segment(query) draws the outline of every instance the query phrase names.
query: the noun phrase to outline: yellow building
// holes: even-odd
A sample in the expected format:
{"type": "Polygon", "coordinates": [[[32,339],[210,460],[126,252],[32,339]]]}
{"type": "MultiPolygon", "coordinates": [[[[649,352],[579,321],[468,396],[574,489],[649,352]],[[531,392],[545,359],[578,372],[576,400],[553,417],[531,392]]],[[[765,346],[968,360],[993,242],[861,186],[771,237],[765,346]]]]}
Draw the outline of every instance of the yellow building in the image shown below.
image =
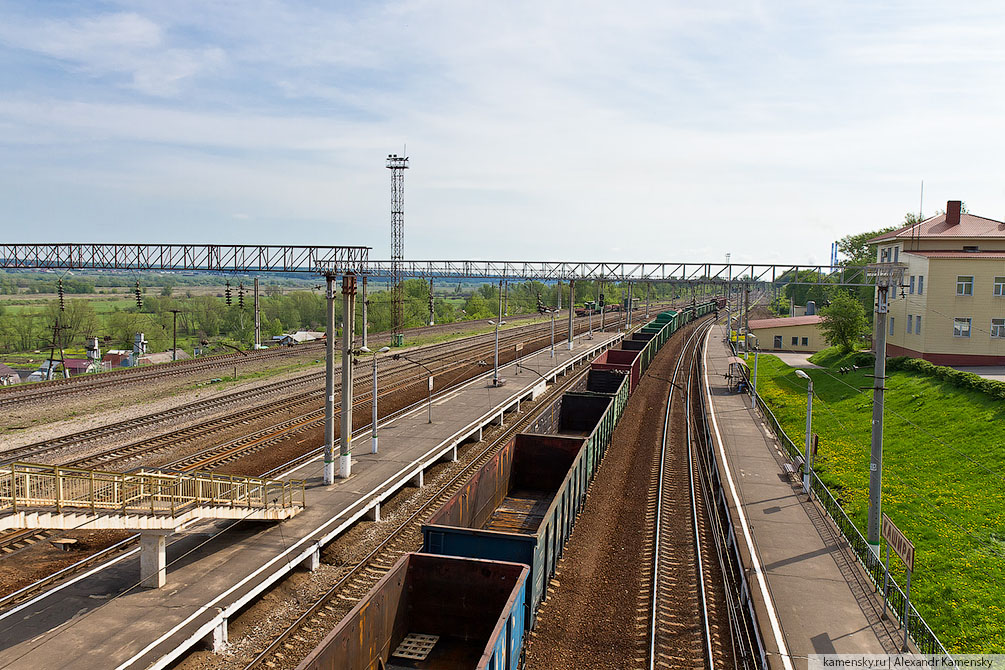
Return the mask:
{"type": "Polygon", "coordinates": [[[899,291],[890,291],[887,331],[887,355],[918,357],[941,365],[1005,365],[1005,223],[961,212],[961,201],[948,201],[946,213],[874,238],[869,242],[877,245],[877,261],[905,264],[904,282],[899,291]]]}
{"type": "Polygon", "coordinates": [[[817,352],[827,346],[820,328],[821,315],[791,317],[750,320],[749,325],[750,332],[756,339],[756,346],[763,351],[817,352]]]}

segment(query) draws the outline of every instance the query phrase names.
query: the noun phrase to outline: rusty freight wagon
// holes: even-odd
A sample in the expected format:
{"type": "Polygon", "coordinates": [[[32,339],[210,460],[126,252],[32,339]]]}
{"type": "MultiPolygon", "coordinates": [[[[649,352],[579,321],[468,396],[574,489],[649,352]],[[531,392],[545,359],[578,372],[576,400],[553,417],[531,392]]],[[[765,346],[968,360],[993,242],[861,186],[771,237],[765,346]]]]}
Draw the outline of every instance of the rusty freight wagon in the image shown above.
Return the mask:
{"type": "Polygon", "coordinates": [[[611,349],[604,352],[591,363],[591,369],[598,370],[612,370],[624,372],[629,375],[629,393],[633,392],[637,386],[641,375],[641,356],[639,351],[630,351],[611,349]]]}
{"type": "Polygon", "coordinates": [[[593,381],[615,393],[570,392],[554,403],[537,418],[533,428],[550,434],[518,434],[472,477],[423,527],[423,552],[464,556],[524,563],[530,567],[526,603],[528,628],[533,625],[534,612],[543,595],[548,578],[552,575],[585,497],[591,479],[606,449],[627,396],[628,379],[616,373],[603,372],[593,381]]]}
{"type": "Polygon", "coordinates": [[[402,557],[309,656],[299,665],[297,670],[399,670],[414,668],[433,670],[517,670],[524,636],[525,594],[529,569],[523,564],[411,553],[402,557]]]}

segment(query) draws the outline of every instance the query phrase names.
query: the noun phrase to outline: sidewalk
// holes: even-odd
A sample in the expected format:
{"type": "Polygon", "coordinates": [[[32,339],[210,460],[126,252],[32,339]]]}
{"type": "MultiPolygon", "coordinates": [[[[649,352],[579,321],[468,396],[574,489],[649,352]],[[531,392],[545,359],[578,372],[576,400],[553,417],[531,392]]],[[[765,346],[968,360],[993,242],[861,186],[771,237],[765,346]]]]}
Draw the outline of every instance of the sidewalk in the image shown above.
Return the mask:
{"type": "Polygon", "coordinates": [[[850,547],[819,505],[808,502],[800,481],[784,472],[782,465],[787,460],[757,411],[750,409],[750,395],[732,393],[724,380],[729,352],[722,327],[712,327],[706,342],[706,381],[711,399],[709,409],[719,455],[724,454],[729,473],[721,462],[719,466],[726,486],[733,482],[734,492],[727,491],[734,528],[745,562],[762,638],[772,668],[807,668],[809,654],[863,653],[897,653],[904,634],[896,625],[881,621],[882,602],[850,547]],[[737,498],[741,510],[734,509],[737,498]]]}
{"type": "Polygon", "coordinates": [[[117,560],[115,564],[84,575],[55,593],[31,601],[0,615],[0,667],[39,670],[72,666],[84,668],[161,668],[204,639],[216,648],[227,642],[227,620],[297,566],[316,567],[321,548],[363,516],[379,517],[379,503],[407,485],[421,485],[424,469],[442,459],[456,459],[456,446],[468,438],[480,439],[483,426],[503,421],[507,412],[518,411],[520,401],[540,394],[546,382],[579,361],[590,360],[623,336],[618,333],[596,333],[591,341],[580,337],[573,352],[562,341],[552,359],[548,349],[524,358],[521,364],[540,373],[517,372],[512,364],[499,368],[507,385],[493,388],[484,375],[432,401],[433,424],[427,422],[426,405],[380,426],[380,454],[371,456],[369,434],[353,441],[353,476],[326,487],[323,483],[323,463],[318,459],[282,476],[307,480],[307,507],[300,515],[278,525],[255,522],[205,522],[177,535],[168,548],[167,586],[157,590],[136,589],[139,573],[137,549],[117,560]]]}

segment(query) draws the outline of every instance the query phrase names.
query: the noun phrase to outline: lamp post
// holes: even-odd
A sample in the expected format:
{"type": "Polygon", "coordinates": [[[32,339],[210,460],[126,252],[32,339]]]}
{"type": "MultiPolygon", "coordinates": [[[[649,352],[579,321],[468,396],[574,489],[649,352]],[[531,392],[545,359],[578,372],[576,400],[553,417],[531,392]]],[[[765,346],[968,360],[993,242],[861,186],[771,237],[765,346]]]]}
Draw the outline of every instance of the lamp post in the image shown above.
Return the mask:
{"type": "Polygon", "coordinates": [[[377,432],[378,420],[377,400],[378,398],[377,375],[377,354],[389,352],[390,348],[385,346],[375,352],[371,351],[368,347],[364,345],[358,350],[362,353],[368,353],[372,354],[373,362],[373,378],[372,403],[372,434],[371,453],[374,454],[378,453],[378,436],[377,432]]]}
{"type": "Polygon", "coordinates": [[[807,400],[806,430],[804,460],[803,487],[803,492],[809,494],[810,490],[810,473],[811,469],[810,456],[810,448],[812,432],[812,413],[813,383],[812,379],[807,373],[802,370],[796,370],[796,375],[808,381],[807,400]]]}
{"type": "Polygon", "coordinates": [[[400,353],[396,353],[393,357],[393,360],[403,359],[412,363],[420,366],[429,373],[429,377],[427,381],[428,392],[427,395],[427,409],[428,423],[432,424],[431,407],[431,401],[432,381],[435,374],[427,366],[400,353]]]}
{"type": "Polygon", "coordinates": [[[487,322],[495,327],[495,338],[494,363],[493,386],[498,386],[500,381],[499,378],[499,328],[507,322],[501,320],[497,321],[490,320],[487,322]]]}

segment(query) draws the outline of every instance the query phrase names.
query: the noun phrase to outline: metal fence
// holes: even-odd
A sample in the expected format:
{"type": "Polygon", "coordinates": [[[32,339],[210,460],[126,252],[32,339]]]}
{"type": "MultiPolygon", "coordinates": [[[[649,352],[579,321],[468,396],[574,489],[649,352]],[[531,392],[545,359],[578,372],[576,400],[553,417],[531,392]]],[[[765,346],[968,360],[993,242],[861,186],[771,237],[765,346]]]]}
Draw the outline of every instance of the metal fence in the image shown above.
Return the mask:
{"type": "MultiPolygon", "coordinates": [[[[881,591],[888,576],[888,600],[893,614],[903,627],[906,595],[891,572],[889,576],[882,560],[872,551],[864,537],[830,490],[820,479],[816,472],[811,471],[811,487],[826,512],[848,542],[873,582],[876,590],[881,591]]],[[[907,631],[922,654],[939,654],[952,657],[912,604],[907,613],[907,631]]],[[[799,450],[783,429],[777,419],[760,396],[755,393],[757,404],[791,460],[800,455],[799,450]]]]}
{"type": "Polygon", "coordinates": [[[0,468],[0,512],[53,507],[59,512],[66,508],[108,512],[173,515],[196,507],[219,506],[257,509],[305,507],[305,486],[303,480],[280,481],[260,478],[203,473],[144,472],[128,474],[26,463],[13,463],[0,468]]]}

